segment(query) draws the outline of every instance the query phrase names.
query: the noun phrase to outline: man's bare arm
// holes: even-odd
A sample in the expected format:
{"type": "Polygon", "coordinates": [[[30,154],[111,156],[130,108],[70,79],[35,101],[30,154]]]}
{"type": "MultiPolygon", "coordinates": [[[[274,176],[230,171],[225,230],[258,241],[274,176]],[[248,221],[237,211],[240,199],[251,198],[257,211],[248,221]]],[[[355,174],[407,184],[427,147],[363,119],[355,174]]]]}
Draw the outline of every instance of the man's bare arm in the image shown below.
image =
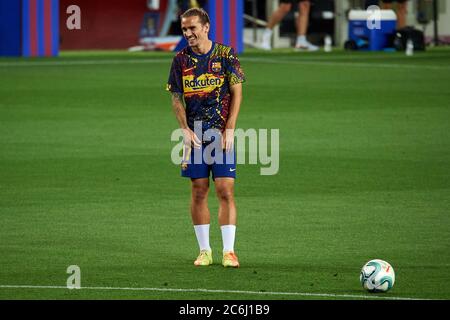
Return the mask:
{"type": "Polygon", "coordinates": [[[174,112],[180,127],[180,128],[184,129],[188,128],[187,124],[185,107],[184,106],[183,96],[182,94],[177,92],[173,92],[172,95],[172,108],[174,112]]]}
{"type": "Polygon", "coordinates": [[[201,142],[192,130],[188,127],[187,122],[186,113],[184,105],[183,96],[181,93],[173,92],[172,95],[172,108],[174,112],[180,127],[183,131],[184,135],[184,140],[186,145],[192,145],[197,148],[201,147],[201,142]]]}
{"type": "Polygon", "coordinates": [[[223,146],[227,153],[233,148],[234,142],[234,132],[242,100],[242,83],[237,83],[230,87],[231,92],[231,96],[230,111],[223,136],[223,146]]]}
{"type": "Polygon", "coordinates": [[[226,126],[227,129],[235,129],[236,124],[238,116],[240,110],[240,106],[242,101],[242,83],[239,83],[232,85],[230,89],[231,93],[230,113],[229,114],[226,126]]]}

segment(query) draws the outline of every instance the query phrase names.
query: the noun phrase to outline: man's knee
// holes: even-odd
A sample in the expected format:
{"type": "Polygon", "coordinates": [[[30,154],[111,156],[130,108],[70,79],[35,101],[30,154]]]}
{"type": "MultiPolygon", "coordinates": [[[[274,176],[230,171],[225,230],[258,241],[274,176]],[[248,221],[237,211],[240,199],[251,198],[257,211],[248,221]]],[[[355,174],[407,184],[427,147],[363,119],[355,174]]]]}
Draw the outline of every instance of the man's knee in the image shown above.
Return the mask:
{"type": "Polygon", "coordinates": [[[397,11],[402,14],[406,14],[407,12],[407,1],[400,3],[397,4],[397,11]]]}
{"type": "Polygon", "coordinates": [[[301,1],[299,4],[299,14],[302,15],[309,15],[310,7],[311,5],[309,1],[301,1]]]}
{"type": "Polygon", "coordinates": [[[216,189],[216,192],[218,197],[220,201],[228,202],[232,202],[234,199],[234,192],[233,188],[229,187],[223,187],[225,188],[220,188],[216,189]]]}
{"type": "Polygon", "coordinates": [[[207,185],[193,184],[192,189],[192,198],[194,202],[202,202],[206,200],[208,196],[209,186],[207,185]]]}
{"type": "Polygon", "coordinates": [[[291,9],[291,4],[289,3],[281,3],[279,6],[279,10],[284,14],[290,13],[289,12],[291,9]]]}

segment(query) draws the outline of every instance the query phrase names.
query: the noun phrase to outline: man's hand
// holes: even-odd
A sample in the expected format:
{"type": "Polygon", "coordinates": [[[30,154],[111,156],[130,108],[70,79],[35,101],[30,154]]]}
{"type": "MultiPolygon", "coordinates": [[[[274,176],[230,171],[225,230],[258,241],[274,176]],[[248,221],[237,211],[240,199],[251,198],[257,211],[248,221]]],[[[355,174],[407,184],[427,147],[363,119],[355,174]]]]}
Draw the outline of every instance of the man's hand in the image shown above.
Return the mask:
{"type": "Polygon", "coordinates": [[[188,128],[184,129],[181,130],[183,130],[184,140],[184,144],[187,146],[192,146],[195,148],[199,149],[201,146],[201,142],[200,140],[192,130],[188,128]]]}
{"type": "Polygon", "coordinates": [[[234,129],[225,129],[222,135],[222,147],[227,153],[231,151],[233,149],[234,143],[234,129]]]}

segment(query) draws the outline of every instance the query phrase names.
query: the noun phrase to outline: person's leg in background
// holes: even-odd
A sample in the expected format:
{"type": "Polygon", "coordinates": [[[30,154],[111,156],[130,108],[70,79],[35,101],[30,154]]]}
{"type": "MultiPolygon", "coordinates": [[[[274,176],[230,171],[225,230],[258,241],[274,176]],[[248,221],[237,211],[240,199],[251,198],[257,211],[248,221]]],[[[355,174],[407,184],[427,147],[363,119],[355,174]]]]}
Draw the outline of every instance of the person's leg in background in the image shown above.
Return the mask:
{"type": "Polygon", "coordinates": [[[273,28],[281,22],[286,15],[291,9],[292,5],[290,1],[281,1],[281,2],[277,10],[272,13],[271,17],[270,17],[266,28],[263,34],[261,46],[260,44],[261,49],[270,50],[272,49],[271,43],[271,40],[273,32],[273,28]]]}
{"type": "Polygon", "coordinates": [[[406,0],[404,1],[398,1],[397,4],[397,13],[398,19],[397,24],[397,28],[400,29],[406,26],[407,7],[407,2],[406,0]]]}
{"type": "MultiPolygon", "coordinates": [[[[397,29],[400,29],[406,26],[407,5],[408,0],[405,0],[401,1],[396,1],[397,26],[397,29]]],[[[387,9],[393,9],[393,1],[391,0],[386,0],[382,1],[382,9],[386,10],[387,9]]]]}
{"type": "Polygon", "coordinates": [[[309,17],[311,6],[311,2],[308,0],[303,1],[299,1],[298,7],[299,9],[299,14],[296,22],[297,32],[296,49],[310,51],[316,51],[320,48],[308,42],[306,38],[309,21],[309,17]]]}

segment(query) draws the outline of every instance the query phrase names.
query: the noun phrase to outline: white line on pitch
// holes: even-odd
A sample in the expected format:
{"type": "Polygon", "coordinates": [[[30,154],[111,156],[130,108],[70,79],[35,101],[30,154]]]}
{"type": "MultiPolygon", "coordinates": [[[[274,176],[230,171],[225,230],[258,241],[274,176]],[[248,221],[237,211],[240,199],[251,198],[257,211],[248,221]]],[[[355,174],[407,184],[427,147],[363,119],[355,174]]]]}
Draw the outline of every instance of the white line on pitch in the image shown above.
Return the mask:
{"type": "MultiPolygon", "coordinates": [[[[225,290],[203,289],[199,288],[195,289],[169,288],[159,288],[117,287],[83,287],[73,290],[97,290],[110,291],[114,290],[121,291],[148,291],[171,292],[186,292],[209,293],[239,294],[256,295],[288,296],[320,297],[331,298],[350,298],[373,299],[400,300],[427,300],[427,299],[403,297],[384,296],[366,295],[337,294],[321,293],[291,292],[250,291],[238,290],[225,290]]],[[[63,289],[70,290],[65,286],[48,286],[26,285],[0,285],[0,288],[21,289],[63,289]]]]}
{"type": "Polygon", "coordinates": [[[378,63],[344,62],[337,62],[312,59],[287,60],[285,59],[258,58],[253,58],[250,57],[246,58],[241,58],[242,61],[246,61],[259,63],[276,64],[284,64],[305,65],[324,66],[343,67],[374,68],[386,68],[415,69],[445,70],[449,69],[449,66],[426,65],[417,64],[417,65],[400,64],[378,63]]]}
{"type": "Polygon", "coordinates": [[[40,66],[72,66],[95,65],[110,65],[133,64],[141,64],[164,63],[170,63],[172,60],[172,58],[159,58],[155,59],[121,59],[89,60],[76,60],[68,61],[64,60],[58,61],[24,61],[4,62],[0,62],[0,67],[17,67],[40,66]]]}
{"type": "MultiPolygon", "coordinates": [[[[447,70],[450,69],[448,66],[426,65],[416,64],[418,65],[381,63],[341,62],[336,62],[313,59],[307,59],[291,60],[281,59],[263,58],[241,57],[240,60],[244,62],[250,62],[270,64],[283,64],[298,65],[321,66],[343,67],[366,68],[388,68],[411,69],[447,70]]],[[[169,56],[168,58],[136,59],[118,59],[96,60],[75,60],[69,61],[65,60],[59,61],[26,61],[0,62],[0,67],[22,67],[59,66],[67,66],[112,65],[139,64],[152,64],[165,63],[169,64],[173,59],[169,56]]]]}

